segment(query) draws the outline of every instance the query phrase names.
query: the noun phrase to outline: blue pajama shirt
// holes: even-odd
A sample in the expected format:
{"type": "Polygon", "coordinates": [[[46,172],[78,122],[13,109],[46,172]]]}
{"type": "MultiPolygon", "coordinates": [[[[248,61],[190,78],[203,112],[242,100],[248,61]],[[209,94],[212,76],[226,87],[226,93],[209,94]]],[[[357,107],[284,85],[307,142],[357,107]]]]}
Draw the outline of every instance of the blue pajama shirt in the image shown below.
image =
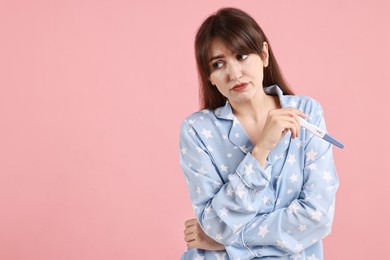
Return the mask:
{"type": "MultiPolygon", "coordinates": [[[[301,127],[299,138],[292,139],[289,131],[270,153],[263,168],[251,154],[253,145],[242,126],[232,112],[232,108],[227,100],[225,106],[212,110],[202,110],[187,117],[182,124],[180,140],[180,161],[188,187],[194,212],[202,228],[207,235],[225,246],[225,250],[215,251],[196,249],[187,249],[182,256],[181,260],[261,259],[318,260],[323,259],[322,239],[330,233],[334,214],[335,193],[338,187],[338,180],[332,154],[332,145],[301,127]]],[[[305,96],[284,95],[277,84],[264,89],[267,95],[278,95],[282,107],[293,107],[301,110],[309,116],[307,120],[325,130],[325,123],[321,106],[317,101],[305,96]]]]}

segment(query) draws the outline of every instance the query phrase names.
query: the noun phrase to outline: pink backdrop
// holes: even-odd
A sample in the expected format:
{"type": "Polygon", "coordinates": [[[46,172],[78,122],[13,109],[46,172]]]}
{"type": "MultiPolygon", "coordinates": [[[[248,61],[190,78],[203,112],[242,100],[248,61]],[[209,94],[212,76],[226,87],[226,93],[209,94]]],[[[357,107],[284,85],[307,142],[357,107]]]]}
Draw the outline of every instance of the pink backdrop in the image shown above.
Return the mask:
{"type": "Polygon", "coordinates": [[[123,1],[118,0],[60,1],[41,0],[33,1],[0,0],[0,259],[10,260],[25,259],[33,260],[178,259],[185,247],[182,236],[183,222],[193,216],[186,185],[179,164],[179,126],[184,117],[197,109],[197,78],[193,53],[193,40],[195,31],[205,17],[222,6],[235,6],[247,11],[257,19],[267,34],[287,78],[297,93],[311,96],[322,102],[329,130],[346,144],[345,150],[334,149],[341,184],[332,236],[325,239],[325,255],[328,260],[390,259],[389,230],[390,209],[389,196],[389,140],[385,135],[390,133],[388,107],[390,76],[389,0],[312,1],[308,0],[254,1],[180,1],[123,1]]]}

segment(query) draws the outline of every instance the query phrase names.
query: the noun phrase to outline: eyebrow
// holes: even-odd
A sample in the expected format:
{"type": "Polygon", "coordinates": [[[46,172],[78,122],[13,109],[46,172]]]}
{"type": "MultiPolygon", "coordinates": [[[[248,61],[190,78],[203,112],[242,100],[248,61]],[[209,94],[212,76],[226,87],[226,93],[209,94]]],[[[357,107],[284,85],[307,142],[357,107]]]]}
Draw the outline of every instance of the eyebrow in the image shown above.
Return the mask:
{"type": "Polygon", "coordinates": [[[212,61],[217,59],[224,58],[224,55],[216,55],[218,56],[214,56],[209,59],[209,62],[213,62],[212,61]]]}

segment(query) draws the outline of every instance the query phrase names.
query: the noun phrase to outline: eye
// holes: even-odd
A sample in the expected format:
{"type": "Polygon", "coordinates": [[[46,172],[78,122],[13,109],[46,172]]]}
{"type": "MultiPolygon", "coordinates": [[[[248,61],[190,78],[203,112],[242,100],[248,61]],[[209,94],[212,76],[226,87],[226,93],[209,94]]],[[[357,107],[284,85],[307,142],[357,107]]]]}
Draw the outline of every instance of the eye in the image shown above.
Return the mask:
{"type": "Polygon", "coordinates": [[[247,54],[239,54],[235,57],[237,57],[237,60],[243,60],[247,59],[249,55],[247,54]]]}
{"type": "Polygon", "coordinates": [[[212,68],[215,69],[221,68],[224,64],[222,61],[217,61],[213,63],[212,64],[212,68]]]}

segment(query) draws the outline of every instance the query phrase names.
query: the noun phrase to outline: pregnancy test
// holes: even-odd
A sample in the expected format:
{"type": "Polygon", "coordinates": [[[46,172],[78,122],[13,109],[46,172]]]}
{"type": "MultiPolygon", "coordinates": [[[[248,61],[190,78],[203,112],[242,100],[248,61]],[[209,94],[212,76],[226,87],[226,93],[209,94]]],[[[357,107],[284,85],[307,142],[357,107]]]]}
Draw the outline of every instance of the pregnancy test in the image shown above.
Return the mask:
{"type": "Polygon", "coordinates": [[[343,144],[331,136],[324,130],[320,129],[320,128],[309,123],[305,120],[302,118],[300,118],[300,122],[301,126],[305,128],[315,135],[321,138],[338,147],[342,149],[344,148],[344,144],[343,144]]]}

